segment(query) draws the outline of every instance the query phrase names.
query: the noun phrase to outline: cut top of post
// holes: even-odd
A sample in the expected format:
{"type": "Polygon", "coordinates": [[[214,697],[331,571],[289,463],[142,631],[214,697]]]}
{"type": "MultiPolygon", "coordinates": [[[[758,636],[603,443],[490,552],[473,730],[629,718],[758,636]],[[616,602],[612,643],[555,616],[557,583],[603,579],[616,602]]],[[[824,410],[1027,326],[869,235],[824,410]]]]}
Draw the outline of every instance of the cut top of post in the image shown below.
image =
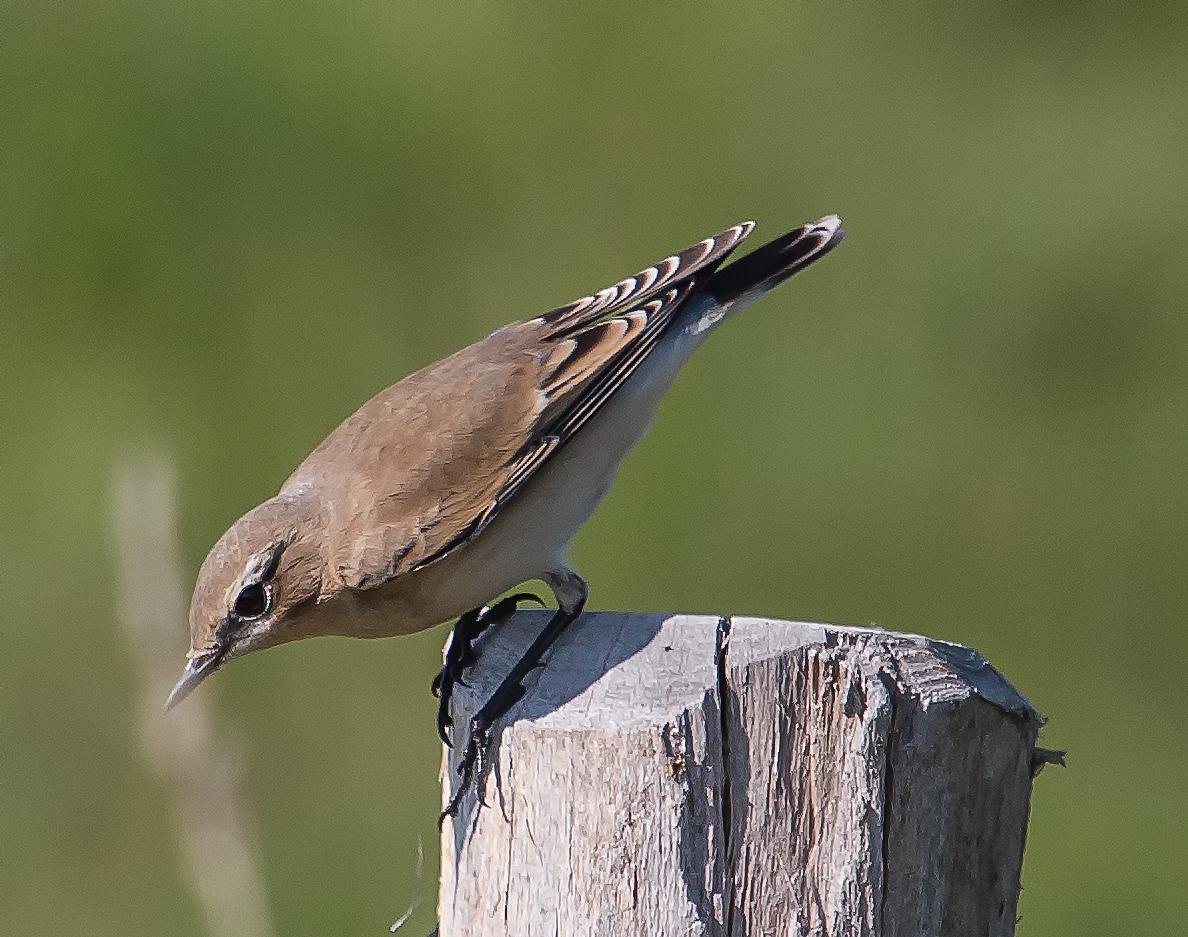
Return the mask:
{"type": "MultiPolygon", "coordinates": [[[[491,773],[480,781],[488,808],[471,796],[444,830],[440,935],[624,934],[755,934],[788,933],[920,935],[1013,933],[1035,740],[1042,719],[1024,697],[976,652],[958,645],[875,629],[754,618],[587,612],[562,638],[494,736],[491,773]]],[[[547,620],[547,612],[520,612],[478,643],[479,660],[454,699],[453,724],[463,727],[547,620]]],[[[458,754],[446,754],[447,796],[458,754]]]]}

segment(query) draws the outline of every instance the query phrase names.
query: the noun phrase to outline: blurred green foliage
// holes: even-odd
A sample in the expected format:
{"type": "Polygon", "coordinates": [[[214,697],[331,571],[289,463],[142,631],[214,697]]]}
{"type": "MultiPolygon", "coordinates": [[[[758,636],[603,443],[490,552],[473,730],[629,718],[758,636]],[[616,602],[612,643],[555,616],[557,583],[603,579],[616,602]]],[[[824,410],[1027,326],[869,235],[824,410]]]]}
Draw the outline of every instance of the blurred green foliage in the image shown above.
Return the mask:
{"type": "MultiPolygon", "coordinates": [[[[884,624],[976,645],[1051,717],[1043,744],[1070,749],[1070,768],[1044,772],[1034,797],[1020,935],[1181,934],[1188,904],[1184,610],[1188,604],[1188,6],[1165,3],[776,4],[278,3],[258,2],[56,4],[15,0],[0,7],[0,823],[0,917],[8,934],[197,935],[201,920],[179,872],[165,792],[137,755],[136,673],[116,630],[105,508],[112,463],[128,446],[159,439],[177,454],[183,478],[183,548],[192,572],[230,520],[274,491],[303,455],[356,405],[387,383],[504,323],[564,302],[748,216],[761,222],[756,242],[830,211],[841,212],[852,235],[838,252],[717,334],[677,382],[654,428],[574,547],[595,607],[749,613],[884,624]]],[[[204,687],[238,731],[278,926],[282,934],[383,933],[410,900],[418,834],[435,856],[438,753],[428,689],[445,631],[395,641],[307,641],[236,663],[204,687]]],[[[430,898],[408,928],[423,933],[434,917],[430,898]]]]}

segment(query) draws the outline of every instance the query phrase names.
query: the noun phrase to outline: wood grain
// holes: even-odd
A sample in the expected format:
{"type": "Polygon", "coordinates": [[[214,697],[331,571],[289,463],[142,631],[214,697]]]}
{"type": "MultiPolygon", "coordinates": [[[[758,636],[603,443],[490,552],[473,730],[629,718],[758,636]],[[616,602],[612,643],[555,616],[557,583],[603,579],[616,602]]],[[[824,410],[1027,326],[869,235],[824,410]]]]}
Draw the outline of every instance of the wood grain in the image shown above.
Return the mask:
{"type": "MultiPolygon", "coordinates": [[[[750,618],[589,612],[565,635],[496,735],[491,770],[482,782],[487,807],[472,796],[443,831],[439,911],[441,937],[492,935],[727,935],[1012,935],[1039,715],[1017,691],[973,650],[916,636],[840,626],[750,618]]],[[[522,612],[480,642],[481,660],[454,702],[453,719],[462,727],[546,621],[545,612],[522,612]]],[[[444,798],[455,781],[456,751],[446,750],[444,798]]]]}

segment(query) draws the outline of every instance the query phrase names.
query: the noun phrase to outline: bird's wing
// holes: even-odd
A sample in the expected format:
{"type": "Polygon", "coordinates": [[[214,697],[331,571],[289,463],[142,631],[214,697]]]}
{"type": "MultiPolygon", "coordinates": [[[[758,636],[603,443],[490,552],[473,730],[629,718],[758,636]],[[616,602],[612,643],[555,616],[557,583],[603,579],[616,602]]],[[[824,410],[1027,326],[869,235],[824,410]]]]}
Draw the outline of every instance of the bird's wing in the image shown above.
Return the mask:
{"type": "Polygon", "coordinates": [[[513,324],[393,385],[362,406],[313,453],[285,485],[295,487],[311,476],[348,479],[339,492],[328,498],[331,573],[346,586],[365,590],[443,557],[478,535],[522,486],[605,403],[647,356],[700,281],[708,277],[754,226],[749,222],[733,227],[608,288],[525,322],[513,324]]]}
{"type": "Polygon", "coordinates": [[[630,303],[635,303],[712,265],[718,264],[744,239],[754,230],[754,221],[746,221],[702,241],[594,294],[585,296],[542,315],[536,321],[549,327],[551,339],[561,336],[572,330],[579,330],[630,303]]]}

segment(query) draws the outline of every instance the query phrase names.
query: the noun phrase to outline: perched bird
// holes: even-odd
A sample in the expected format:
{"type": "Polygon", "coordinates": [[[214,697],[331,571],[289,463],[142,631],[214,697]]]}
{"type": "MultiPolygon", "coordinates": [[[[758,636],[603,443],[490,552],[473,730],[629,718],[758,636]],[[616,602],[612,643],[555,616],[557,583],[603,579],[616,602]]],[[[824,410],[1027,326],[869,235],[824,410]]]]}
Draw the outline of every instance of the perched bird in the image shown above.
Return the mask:
{"type": "Polygon", "coordinates": [[[532,319],[515,323],[401,380],[366,402],[319,445],[271,498],[238,519],[213,547],[200,568],[190,610],[191,647],[183,675],[166,702],[171,708],[225,662],[258,649],[317,635],[377,637],[411,634],[460,615],[434,689],[441,697],[437,726],[447,743],[449,693],[472,659],[471,643],[483,629],[497,623],[531,595],[517,594],[491,605],[486,604],[524,581],[542,579],[553,591],[559,608],[529,650],[473,719],[460,769],[462,780],[446,814],[454,813],[482,760],[491,727],[523,694],[522,680],[584,606],[588,585],[563,560],[567,544],[607,491],[623,458],[646,434],[659,401],[681,367],[714,326],[832,249],[844,236],[839,217],[830,216],[787,233],[727,266],[721,265],[755,225],[738,224],[620,282],[532,319]]]}

